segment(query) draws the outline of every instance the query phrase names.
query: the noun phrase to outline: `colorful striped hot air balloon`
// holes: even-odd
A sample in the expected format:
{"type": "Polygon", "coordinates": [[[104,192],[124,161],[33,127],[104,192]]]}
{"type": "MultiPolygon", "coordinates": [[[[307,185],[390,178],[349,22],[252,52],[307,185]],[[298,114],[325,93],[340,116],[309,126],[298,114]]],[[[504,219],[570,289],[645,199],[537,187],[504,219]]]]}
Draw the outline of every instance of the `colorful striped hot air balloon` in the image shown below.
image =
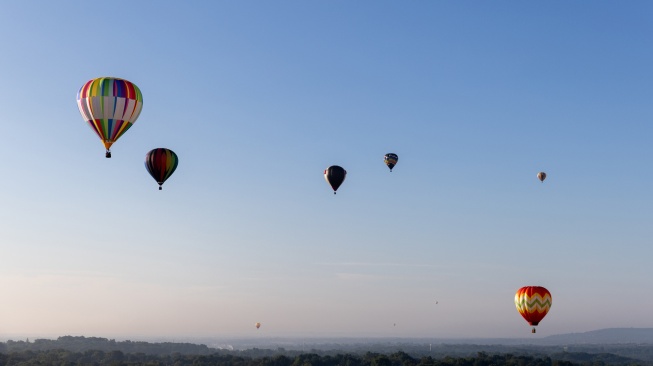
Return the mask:
{"type": "Polygon", "coordinates": [[[133,125],[140,114],[142,108],[143,98],[140,89],[134,84],[126,80],[110,77],[101,77],[86,82],[80,89],[77,95],[77,104],[83,118],[100,138],[106,149],[106,157],[111,158],[110,146],[119,138],[133,125]]]}
{"type": "Polygon", "coordinates": [[[147,153],[145,159],[145,166],[150,175],[155,179],[159,185],[159,190],[162,190],[162,184],[171,176],[178,166],[178,156],[171,150],[164,148],[156,148],[147,153]]]}
{"type": "Polygon", "coordinates": [[[528,286],[520,288],[516,293],[515,298],[515,304],[518,311],[527,322],[532,326],[532,333],[536,332],[535,328],[548,312],[552,303],[552,298],[550,293],[546,288],[538,286],[528,286]]]}

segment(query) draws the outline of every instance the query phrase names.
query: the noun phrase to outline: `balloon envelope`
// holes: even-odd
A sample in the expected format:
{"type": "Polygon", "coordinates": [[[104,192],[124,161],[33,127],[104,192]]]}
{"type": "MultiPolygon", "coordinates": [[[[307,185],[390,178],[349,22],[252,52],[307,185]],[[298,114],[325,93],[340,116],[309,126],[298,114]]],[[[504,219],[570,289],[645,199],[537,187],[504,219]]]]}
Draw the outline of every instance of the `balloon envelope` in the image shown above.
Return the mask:
{"type": "Polygon", "coordinates": [[[88,81],[82,86],[77,94],[77,102],[80,113],[86,122],[102,141],[107,150],[135,123],[141,112],[143,101],[142,93],[136,85],[126,80],[112,77],[102,77],[88,81]]]}
{"type": "Polygon", "coordinates": [[[258,330],[260,328],[261,324],[262,323],[258,322],[256,324],[255,322],[255,326],[258,330]]]}
{"type": "Polygon", "coordinates": [[[397,155],[393,153],[389,153],[384,156],[384,161],[390,170],[391,171],[397,163],[398,161],[398,155],[397,155]]]}
{"type": "Polygon", "coordinates": [[[335,193],[339,187],[344,181],[346,176],[346,171],[340,166],[335,165],[327,168],[324,172],[324,176],[326,180],[330,185],[335,193]]]}
{"type": "Polygon", "coordinates": [[[540,172],[537,174],[537,178],[542,182],[546,179],[546,173],[544,172],[540,172]]]}
{"type": "Polygon", "coordinates": [[[162,185],[175,171],[178,165],[178,156],[171,150],[164,148],[157,148],[147,152],[145,159],[145,166],[150,175],[158,182],[160,191],[162,185]]]}
{"type": "Polygon", "coordinates": [[[521,288],[516,292],[515,299],[515,304],[518,311],[527,322],[532,326],[537,326],[542,319],[546,316],[552,304],[552,298],[550,293],[546,288],[539,286],[527,286],[521,288]]]}

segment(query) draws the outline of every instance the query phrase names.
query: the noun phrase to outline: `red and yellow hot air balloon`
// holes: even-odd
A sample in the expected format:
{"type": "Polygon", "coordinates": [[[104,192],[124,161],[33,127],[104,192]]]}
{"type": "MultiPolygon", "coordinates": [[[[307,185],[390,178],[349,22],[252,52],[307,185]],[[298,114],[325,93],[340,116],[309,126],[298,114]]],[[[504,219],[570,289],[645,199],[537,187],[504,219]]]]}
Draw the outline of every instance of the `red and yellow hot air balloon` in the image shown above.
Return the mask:
{"type": "Polygon", "coordinates": [[[539,286],[526,286],[521,288],[516,292],[515,299],[515,304],[518,311],[527,322],[532,326],[532,333],[536,333],[535,326],[547,315],[552,303],[552,298],[550,293],[546,288],[539,286]]]}
{"type": "Polygon", "coordinates": [[[111,158],[110,146],[119,138],[134,124],[142,109],[143,99],[140,89],[134,84],[126,80],[112,77],[101,77],[86,82],[80,89],[77,95],[77,102],[80,113],[84,119],[102,141],[106,149],[106,157],[111,158]]]}

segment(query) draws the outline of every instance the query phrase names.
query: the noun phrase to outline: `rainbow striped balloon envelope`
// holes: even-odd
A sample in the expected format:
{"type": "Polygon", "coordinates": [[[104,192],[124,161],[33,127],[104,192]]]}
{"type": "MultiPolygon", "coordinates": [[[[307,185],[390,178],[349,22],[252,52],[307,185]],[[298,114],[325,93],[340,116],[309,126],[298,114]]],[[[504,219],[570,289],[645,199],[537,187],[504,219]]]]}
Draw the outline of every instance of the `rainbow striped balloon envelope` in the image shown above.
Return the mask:
{"type": "Polygon", "coordinates": [[[533,326],[532,333],[535,333],[535,328],[539,323],[547,314],[550,309],[552,302],[552,298],[550,293],[546,288],[539,286],[527,286],[521,288],[516,292],[515,299],[515,304],[518,311],[527,322],[532,326],[533,326]]]}
{"type": "Polygon", "coordinates": [[[164,148],[157,148],[147,152],[145,159],[145,166],[150,175],[155,179],[159,185],[159,190],[162,190],[162,185],[175,171],[178,165],[178,156],[171,150],[164,148]]]}
{"type": "Polygon", "coordinates": [[[112,77],[102,77],[90,80],[81,87],[77,95],[77,104],[82,117],[101,140],[106,149],[106,157],[111,158],[110,148],[135,122],[141,113],[143,101],[142,93],[136,85],[126,80],[112,77]]]}

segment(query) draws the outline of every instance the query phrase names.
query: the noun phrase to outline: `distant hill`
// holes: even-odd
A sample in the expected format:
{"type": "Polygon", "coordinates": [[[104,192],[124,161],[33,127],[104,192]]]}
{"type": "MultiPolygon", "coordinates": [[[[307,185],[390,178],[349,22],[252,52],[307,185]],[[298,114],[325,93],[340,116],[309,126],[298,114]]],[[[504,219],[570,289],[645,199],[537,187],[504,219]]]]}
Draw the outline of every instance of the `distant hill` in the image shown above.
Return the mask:
{"type": "Polygon", "coordinates": [[[276,338],[259,339],[257,344],[253,339],[243,340],[232,340],[232,344],[238,349],[244,349],[264,346],[283,347],[289,349],[298,349],[301,344],[307,349],[347,348],[348,345],[375,344],[397,345],[414,344],[437,344],[462,345],[466,344],[485,345],[533,345],[550,346],[616,344],[642,344],[653,345],[653,328],[609,328],[579,333],[574,333],[553,335],[541,338],[455,338],[451,339],[447,338],[296,338],[276,338]]]}
{"type": "Polygon", "coordinates": [[[539,344],[554,345],[577,344],[624,344],[628,343],[647,344],[653,344],[653,328],[610,328],[580,333],[574,333],[554,335],[543,338],[534,343],[539,344]]]}

